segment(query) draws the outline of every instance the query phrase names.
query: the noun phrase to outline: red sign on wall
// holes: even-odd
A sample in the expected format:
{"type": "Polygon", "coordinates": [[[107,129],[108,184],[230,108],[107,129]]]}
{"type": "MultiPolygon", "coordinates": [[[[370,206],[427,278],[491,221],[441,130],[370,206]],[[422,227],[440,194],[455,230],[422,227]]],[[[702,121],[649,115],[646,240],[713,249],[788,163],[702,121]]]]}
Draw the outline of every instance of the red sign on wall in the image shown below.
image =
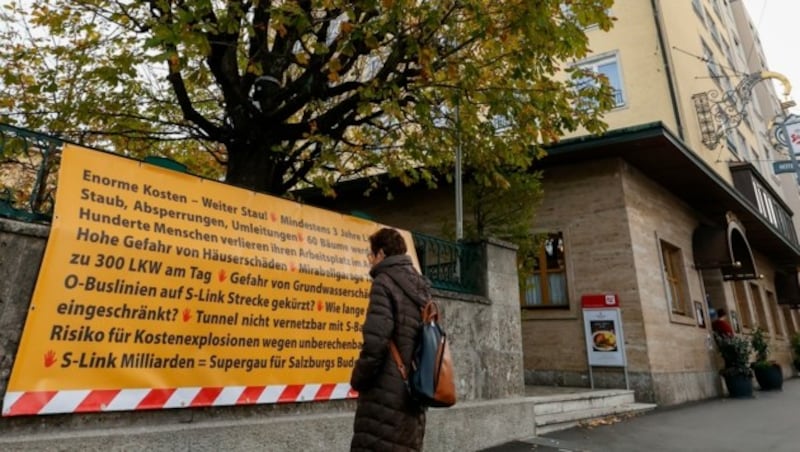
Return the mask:
{"type": "Polygon", "coordinates": [[[619,297],[615,294],[589,294],[581,296],[581,302],[582,308],[600,308],[619,307],[619,297]]]}

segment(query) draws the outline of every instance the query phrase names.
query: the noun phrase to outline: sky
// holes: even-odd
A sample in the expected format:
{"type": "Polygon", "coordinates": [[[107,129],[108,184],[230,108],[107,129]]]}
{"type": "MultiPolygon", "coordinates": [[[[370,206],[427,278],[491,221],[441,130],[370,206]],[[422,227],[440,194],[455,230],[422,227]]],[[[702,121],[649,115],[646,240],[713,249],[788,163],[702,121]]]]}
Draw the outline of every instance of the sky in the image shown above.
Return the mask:
{"type": "MultiPolygon", "coordinates": [[[[797,30],[800,25],[800,0],[743,0],[744,4],[750,15],[753,23],[757,28],[767,61],[767,65],[772,71],[780,73],[788,77],[792,86],[791,98],[800,104],[800,54],[796,45],[798,40],[797,30]]],[[[780,96],[782,89],[777,91],[780,96]]],[[[797,111],[797,106],[792,110],[797,111]]]]}

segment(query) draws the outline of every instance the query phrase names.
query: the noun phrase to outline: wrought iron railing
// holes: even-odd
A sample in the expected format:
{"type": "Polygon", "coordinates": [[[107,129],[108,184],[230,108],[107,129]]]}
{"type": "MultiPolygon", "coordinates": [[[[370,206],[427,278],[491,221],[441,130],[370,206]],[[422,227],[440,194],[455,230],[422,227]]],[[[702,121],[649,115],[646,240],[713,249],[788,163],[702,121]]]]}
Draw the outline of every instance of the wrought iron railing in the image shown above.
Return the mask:
{"type": "Polygon", "coordinates": [[[64,142],[58,138],[0,123],[0,216],[31,222],[51,222],[57,173],[60,162],[60,152],[64,142]]]}
{"type": "MultiPolygon", "coordinates": [[[[60,165],[62,146],[69,141],[52,136],[0,123],[0,217],[12,218],[23,221],[48,223],[52,220],[58,169],[60,165]]],[[[187,172],[186,166],[167,158],[156,156],[149,156],[144,159],[145,162],[181,172],[187,172]]]]}
{"type": "Polygon", "coordinates": [[[434,288],[464,293],[480,294],[481,289],[480,284],[482,271],[481,247],[476,244],[457,243],[418,233],[413,233],[414,243],[422,272],[431,282],[434,288]]]}

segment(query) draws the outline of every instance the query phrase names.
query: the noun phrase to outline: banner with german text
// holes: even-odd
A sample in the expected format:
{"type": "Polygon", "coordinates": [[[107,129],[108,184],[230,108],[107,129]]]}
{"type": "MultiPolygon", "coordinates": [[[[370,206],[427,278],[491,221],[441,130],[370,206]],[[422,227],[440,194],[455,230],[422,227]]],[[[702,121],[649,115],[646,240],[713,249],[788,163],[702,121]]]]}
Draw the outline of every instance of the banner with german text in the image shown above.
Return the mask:
{"type": "MultiPolygon", "coordinates": [[[[369,291],[368,236],[381,227],[376,223],[269,196],[109,154],[66,145],[63,152],[52,228],[3,405],[3,416],[38,414],[291,402],[348,398],[354,395],[348,383],[351,370],[360,349],[369,291]]],[[[410,244],[410,233],[402,231],[410,244]]]]}

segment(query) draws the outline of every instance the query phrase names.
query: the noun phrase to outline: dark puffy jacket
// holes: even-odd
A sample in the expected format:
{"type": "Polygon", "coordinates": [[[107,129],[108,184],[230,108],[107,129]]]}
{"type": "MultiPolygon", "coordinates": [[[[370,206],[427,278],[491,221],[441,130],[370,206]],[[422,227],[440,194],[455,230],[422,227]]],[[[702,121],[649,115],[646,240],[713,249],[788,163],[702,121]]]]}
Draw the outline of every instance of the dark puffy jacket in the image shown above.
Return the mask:
{"type": "Polygon", "coordinates": [[[425,425],[425,411],[409,397],[405,384],[389,351],[389,341],[393,338],[398,348],[405,365],[409,368],[416,336],[421,324],[420,310],[430,297],[430,285],[413,267],[410,257],[406,255],[388,256],[369,271],[373,279],[369,304],[363,331],[364,343],[351,377],[351,386],[359,392],[351,451],[421,451],[425,425]]]}

